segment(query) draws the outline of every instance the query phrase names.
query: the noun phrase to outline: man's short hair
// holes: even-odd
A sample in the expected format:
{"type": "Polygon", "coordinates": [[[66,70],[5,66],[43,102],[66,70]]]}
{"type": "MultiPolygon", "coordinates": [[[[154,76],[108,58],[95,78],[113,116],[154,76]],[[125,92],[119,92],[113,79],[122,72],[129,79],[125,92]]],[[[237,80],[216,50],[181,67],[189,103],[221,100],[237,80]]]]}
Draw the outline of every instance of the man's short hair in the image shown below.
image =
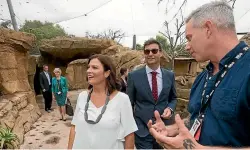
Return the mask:
{"type": "Polygon", "coordinates": [[[211,20],[218,28],[225,29],[230,29],[235,31],[235,23],[234,19],[233,10],[228,4],[228,3],[221,1],[214,1],[209,3],[208,3],[201,6],[195,10],[187,17],[186,22],[187,24],[192,18],[193,20],[193,26],[198,28],[202,26],[203,22],[207,20],[211,20]]]}
{"type": "Polygon", "coordinates": [[[162,50],[161,44],[156,40],[152,38],[144,42],[143,48],[144,50],[146,46],[153,44],[157,44],[159,46],[159,50],[162,50]]]}
{"type": "Polygon", "coordinates": [[[45,64],[44,63],[43,68],[46,66],[47,66],[49,65],[45,64]]]}

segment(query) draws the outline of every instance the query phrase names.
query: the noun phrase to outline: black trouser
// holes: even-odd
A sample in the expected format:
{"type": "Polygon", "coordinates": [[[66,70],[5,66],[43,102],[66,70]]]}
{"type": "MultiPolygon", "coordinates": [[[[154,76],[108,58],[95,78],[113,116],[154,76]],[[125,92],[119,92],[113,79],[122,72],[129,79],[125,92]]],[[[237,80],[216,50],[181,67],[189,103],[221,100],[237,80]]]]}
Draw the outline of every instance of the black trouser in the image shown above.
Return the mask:
{"type": "Polygon", "coordinates": [[[156,141],[151,134],[150,134],[145,137],[139,137],[139,136],[135,134],[135,143],[136,149],[163,149],[156,141]]]}
{"type": "Polygon", "coordinates": [[[52,99],[52,94],[51,90],[50,90],[43,92],[44,101],[45,105],[45,109],[46,111],[51,109],[52,99]]]}

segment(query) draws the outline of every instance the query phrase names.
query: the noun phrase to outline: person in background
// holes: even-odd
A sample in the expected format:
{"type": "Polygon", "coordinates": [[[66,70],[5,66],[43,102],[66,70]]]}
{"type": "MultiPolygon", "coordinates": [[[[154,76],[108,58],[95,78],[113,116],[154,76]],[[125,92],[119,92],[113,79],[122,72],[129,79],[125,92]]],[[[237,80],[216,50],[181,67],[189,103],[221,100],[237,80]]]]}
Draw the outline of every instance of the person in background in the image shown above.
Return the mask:
{"type": "Polygon", "coordinates": [[[129,73],[128,78],[128,83],[127,94],[128,94],[135,111],[134,112],[135,119],[138,126],[139,130],[135,132],[135,144],[137,149],[160,149],[161,147],[156,141],[150,134],[148,130],[147,125],[148,121],[153,118],[155,110],[159,111],[166,124],[172,124],[172,116],[176,107],[177,99],[175,85],[175,78],[174,73],[160,67],[160,59],[162,55],[162,51],[160,43],[153,39],[150,39],[144,43],[144,55],[146,63],[146,66],[136,70],[129,73]]]}
{"type": "Polygon", "coordinates": [[[48,71],[48,65],[43,65],[43,72],[41,72],[39,77],[40,81],[40,86],[42,90],[42,93],[44,98],[45,108],[45,112],[46,110],[49,114],[51,111],[52,97],[51,88],[52,76],[48,71]]]}
{"type": "Polygon", "coordinates": [[[186,126],[178,114],[175,118],[176,124],[172,125],[171,130],[167,130],[171,127],[165,127],[158,112],[155,112],[156,123],[153,125],[151,120],[148,124],[151,133],[157,140],[160,144],[169,149],[250,149],[250,64],[250,50],[247,44],[238,40],[235,25],[233,9],[225,2],[221,1],[214,1],[201,6],[192,12],[186,20],[186,35],[187,41],[186,50],[199,62],[210,61],[205,70],[199,74],[193,84],[190,95],[188,110],[190,113],[190,124],[186,126]]]}
{"type": "Polygon", "coordinates": [[[120,84],[116,77],[116,71],[115,66],[111,58],[105,55],[98,54],[90,57],[88,63],[87,75],[87,79],[89,86],[87,91],[84,91],[79,94],[73,119],[71,123],[72,125],[70,132],[68,145],[68,149],[128,149],[134,149],[134,133],[137,129],[137,127],[133,115],[132,109],[128,95],[124,93],[118,91],[120,88],[120,84]]]}
{"type": "Polygon", "coordinates": [[[58,104],[58,109],[60,113],[61,117],[60,120],[62,120],[66,121],[66,117],[65,106],[68,95],[68,88],[67,79],[65,77],[61,76],[61,72],[62,73],[60,68],[55,68],[54,71],[55,77],[52,78],[52,90],[53,100],[56,100],[57,106],[58,104]]]}
{"type": "Polygon", "coordinates": [[[124,93],[126,93],[127,87],[127,81],[128,71],[130,71],[126,68],[122,68],[120,69],[121,81],[121,90],[120,91],[124,93]]]}

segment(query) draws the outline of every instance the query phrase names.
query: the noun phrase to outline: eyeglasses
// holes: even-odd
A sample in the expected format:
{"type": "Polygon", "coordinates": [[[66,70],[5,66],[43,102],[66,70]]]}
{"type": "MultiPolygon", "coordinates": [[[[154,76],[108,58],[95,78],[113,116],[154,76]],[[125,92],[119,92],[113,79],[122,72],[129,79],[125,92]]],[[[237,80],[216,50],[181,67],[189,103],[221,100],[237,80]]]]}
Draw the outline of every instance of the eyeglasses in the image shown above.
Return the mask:
{"type": "Polygon", "coordinates": [[[160,49],[150,49],[152,50],[148,49],[145,49],[144,52],[145,55],[149,55],[151,51],[153,54],[157,54],[159,50],[160,49]]]}

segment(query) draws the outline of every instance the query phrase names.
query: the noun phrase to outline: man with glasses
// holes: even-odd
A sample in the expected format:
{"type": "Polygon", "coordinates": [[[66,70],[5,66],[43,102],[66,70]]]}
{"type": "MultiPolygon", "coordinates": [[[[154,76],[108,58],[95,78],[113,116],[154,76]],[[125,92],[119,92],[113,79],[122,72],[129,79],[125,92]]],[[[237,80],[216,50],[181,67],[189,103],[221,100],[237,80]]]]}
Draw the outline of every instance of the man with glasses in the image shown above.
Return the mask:
{"type": "Polygon", "coordinates": [[[172,119],[170,119],[175,109],[177,100],[176,99],[175,78],[174,73],[160,67],[160,58],[162,55],[161,44],[152,38],[144,43],[144,54],[146,66],[132,72],[128,76],[128,87],[127,92],[131,101],[132,105],[134,109],[134,115],[137,125],[139,129],[135,133],[135,144],[137,149],[157,149],[161,148],[156,142],[156,140],[151,136],[147,127],[148,120],[155,120],[154,115],[154,111],[156,110],[160,113],[162,118],[166,124],[170,124],[172,119]]]}

